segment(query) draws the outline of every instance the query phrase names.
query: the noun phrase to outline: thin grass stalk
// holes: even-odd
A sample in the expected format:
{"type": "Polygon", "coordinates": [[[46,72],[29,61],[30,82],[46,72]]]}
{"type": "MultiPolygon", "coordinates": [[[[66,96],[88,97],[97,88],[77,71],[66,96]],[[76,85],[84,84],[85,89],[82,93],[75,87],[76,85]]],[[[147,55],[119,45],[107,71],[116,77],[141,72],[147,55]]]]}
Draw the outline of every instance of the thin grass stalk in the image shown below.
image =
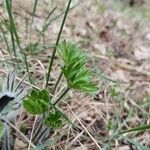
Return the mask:
{"type": "Polygon", "coordinates": [[[53,14],[57,7],[54,7],[48,15],[47,18],[46,18],[41,31],[39,33],[39,37],[37,41],[37,43],[40,43],[41,39],[43,36],[43,35],[46,31],[51,22],[51,21],[52,20],[48,21],[51,15],[53,14]],[[48,22],[48,23],[47,24],[47,22],[48,22]]]}
{"type": "MultiPolygon", "coordinates": [[[[0,27],[3,35],[4,40],[6,44],[8,52],[10,56],[10,57],[12,60],[13,61],[13,59],[9,45],[7,39],[5,35],[5,33],[2,26],[0,27]]],[[[15,62],[13,62],[13,63],[14,63],[15,62]]]]}
{"type": "Polygon", "coordinates": [[[27,57],[25,53],[23,52],[25,64],[28,75],[28,78],[31,84],[35,85],[32,80],[31,77],[28,64],[27,59],[27,57]]]}
{"type": "MultiPolygon", "coordinates": [[[[29,38],[30,48],[31,50],[31,46],[32,32],[32,26],[34,19],[35,14],[38,2],[38,0],[35,0],[33,8],[32,17],[32,18],[30,26],[30,34],[29,38]]],[[[31,52],[32,54],[32,51],[31,52]]]]}
{"type": "Polygon", "coordinates": [[[12,43],[14,54],[14,55],[17,61],[17,56],[16,49],[14,36],[12,28],[10,30],[12,43]]]}
{"type": "Polygon", "coordinates": [[[34,84],[32,81],[30,73],[28,64],[27,57],[25,53],[22,49],[20,44],[20,40],[17,33],[16,27],[14,25],[14,31],[17,43],[17,44],[19,48],[21,53],[22,53],[24,61],[26,68],[26,72],[27,70],[29,80],[31,84],[34,84]]]}
{"type": "MultiPolygon", "coordinates": [[[[43,36],[43,35],[47,30],[50,24],[57,19],[62,16],[65,12],[66,11],[64,11],[55,17],[50,20],[49,19],[50,17],[54,12],[57,8],[58,7],[54,7],[49,14],[46,19],[43,25],[43,27],[41,31],[39,33],[39,40],[38,38],[37,43],[40,43],[41,39],[43,36]]],[[[71,10],[80,4],[79,2],[78,4],[68,9],[71,10]]]]}
{"type": "Polygon", "coordinates": [[[10,32],[11,36],[11,38],[13,49],[14,55],[17,61],[17,56],[15,44],[14,33],[13,32],[14,26],[14,22],[12,14],[12,1],[10,0],[5,0],[6,4],[6,6],[9,17],[10,22],[9,27],[10,32]]]}
{"type": "MultiPolygon", "coordinates": [[[[64,15],[66,11],[64,11],[58,15],[50,20],[49,23],[46,24],[46,26],[49,26],[51,22],[55,21],[57,19],[63,15],[63,13],[64,15]]],[[[70,8],[69,7],[69,11],[73,9],[81,3],[80,1],[79,3],[74,6],[70,8]]]]}
{"type": "MultiPolygon", "coordinates": [[[[58,8],[56,7],[53,9],[52,10],[46,19],[46,20],[43,26],[42,30],[41,30],[39,35],[40,35],[37,43],[40,43],[41,39],[42,35],[43,37],[44,32],[46,32],[50,24],[57,19],[62,16],[65,12],[66,11],[64,11],[55,17],[50,20],[49,19],[52,14],[53,12],[54,14],[54,11],[58,8]],[[48,22],[46,21],[49,20],[48,22]]],[[[78,4],[68,9],[71,10],[76,7],[76,6],[80,4],[79,2],[78,4]]]]}
{"type": "Polygon", "coordinates": [[[12,1],[10,0],[5,0],[6,2],[7,11],[9,16],[10,22],[10,27],[11,31],[10,29],[12,41],[14,52],[16,60],[17,58],[17,57],[15,45],[15,41],[14,36],[16,39],[16,41],[21,53],[22,53],[24,60],[24,61],[28,75],[28,76],[30,83],[32,83],[33,85],[30,75],[29,68],[26,55],[24,51],[23,51],[21,47],[19,38],[17,32],[13,17],[12,13],[11,9],[12,11],[12,1]]]}
{"type": "Polygon", "coordinates": [[[32,16],[32,20],[31,24],[33,24],[35,14],[38,2],[38,0],[35,0],[33,9],[32,16]]]}
{"type": "Polygon", "coordinates": [[[53,63],[54,59],[58,44],[59,44],[59,42],[62,32],[66,19],[67,15],[69,11],[69,10],[72,0],[69,0],[65,13],[63,20],[61,25],[60,30],[58,34],[54,49],[52,55],[49,65],[48,70],[47,78],[46,82],[46,86],[45,87],[47,88],[50,77],[50,75],[53,63]]]}

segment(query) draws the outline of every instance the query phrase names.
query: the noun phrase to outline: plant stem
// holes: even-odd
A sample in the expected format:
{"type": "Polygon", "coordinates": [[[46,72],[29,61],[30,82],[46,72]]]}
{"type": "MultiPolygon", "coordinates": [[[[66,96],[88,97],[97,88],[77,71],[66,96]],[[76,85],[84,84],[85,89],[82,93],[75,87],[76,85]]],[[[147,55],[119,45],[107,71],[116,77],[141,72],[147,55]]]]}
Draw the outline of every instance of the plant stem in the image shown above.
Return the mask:
{"type": "Polygon", "coordinates": [[[38,2],[38,0],[35,0],[33,10],[32,14],[32,18],[31,25],[33,24],[35,14],[38,2]]]}
{"type": "Polygon", "coordinates": [[[53,104],[54,107],[63,97],[63,96],[67,95],[66,94],[70,89],[68,86],[56,100],[53,104]]]}
{"type": "Polygon", "coordinates": [[[63,74],[62,70],[59,76],[53,89],[52,94],[54,95],[56,89],[58,85],[63,74]]]}
{"type": "Polygon", "coordinates": [[[58,46],[61,35],[65,22],[67,15],[69,11],[70,5],[72,1],[73,0],[69,0],[65,13],[63,20],[61,25],[60,30],[58,34],[56,42],[52,55],[52,57],[49,64],[47,78],[46,82],[46,86],[45,86],[47,89],[49,79],[50,77],[51,70],[52,68],[53,62],[55,55],[57,47],[58,46]]]}

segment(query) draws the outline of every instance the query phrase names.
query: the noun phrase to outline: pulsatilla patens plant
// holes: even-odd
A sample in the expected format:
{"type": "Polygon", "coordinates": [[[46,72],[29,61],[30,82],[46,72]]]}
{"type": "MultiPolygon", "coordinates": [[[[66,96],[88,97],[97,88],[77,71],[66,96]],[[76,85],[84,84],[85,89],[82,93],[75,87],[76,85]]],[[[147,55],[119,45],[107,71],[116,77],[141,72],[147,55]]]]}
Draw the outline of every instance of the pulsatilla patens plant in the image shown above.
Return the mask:
{"type": "MultiPolygon", "coordinates": [[[[40,136],[41,134],[43,138],[39,140],[41,141],[45,141],[44,136],[45,135],[46,136],[47,135],[49,131],[49,127],[55,128],[60,127],[62,123],[62,119],[64,119],[71,123],[67,117],[55,106],[66,94],[70,89],[75,90],[77,90],[85,93],[92,94],[96,92],[97,90],[97,86],[91,80],[92,76],[92,72],[87,69],[86,66],[87,58],[84,52],[74,44],[69,42],[64,41],[58,45],[57,49],[60,56],[60,60],[61,58],[63,62],[61,69],[62,70],[58,79],[52,90],[52,93],[50,94],[47,89],[40,90],[34,89],[31,91],[25,99],[23,103],[24,108],[30,113],[33,115],[41,115],[41,117],[37,123],[37,126],[35,132],[37,134],[33,135],[33,138],[37,139],[37,137],[42,137],[40,136]],[[55,90],[60,83],[61,77],[65,77],[66,81],[66,87],[62,90],[58,96],[51,96],[51,94],[55,94],[55,90]],[[44,125],[43,128],[40,126],[44,125]],[[40,131],[36,130],[40,129],[40,131]]],[[[35,140],[36,144],[37,140],[35,140]]]]}

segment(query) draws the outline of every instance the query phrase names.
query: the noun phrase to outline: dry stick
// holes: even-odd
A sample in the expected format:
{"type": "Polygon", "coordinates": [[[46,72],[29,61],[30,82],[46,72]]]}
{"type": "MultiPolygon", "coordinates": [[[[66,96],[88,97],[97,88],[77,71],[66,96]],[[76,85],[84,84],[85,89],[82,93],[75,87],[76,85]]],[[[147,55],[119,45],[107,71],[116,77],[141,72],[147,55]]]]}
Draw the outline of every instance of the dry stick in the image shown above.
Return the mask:
{"type": "Polygon", "coordinates": [[[80,124],[84,129],[93,141],[99,149],[99,150],[103,150],[102,149],[94,138],[91,134],[87,129],[76,115],[72,110],[69,105],[68,106],[70,110],[74,116],[78,121],[80,124]]]}
{"type": "MultiPolygon", "coordinates": [[[[70,142],[67,148],[70,148],[73,143],[80,138],[85,131],[84,129],[82,132],[81,132],[71,141],[70,142]]],[[[91,126],[96,120],[95,118],[87,127],[87,128],[91,126]]],[[[75,135],[74,134],[74,136],[75,136],[75,135]]]]}
{"type": "MultiPolygon", "coordinates": [[[[73,142],[76,141],[79,143],[84,150],[87,150],[87,148],[85,148],[85,146],[80,142],[79,137],[80,136],[81,136],[83,132],[84,134],[84,131],[81,132],[81,134],[79,134],[75,137],[75,135],[73,132],[72,128],[71,131],[72,129],[72,133],[75,138],[76,139],[74,140],[73,138],[73,142]],[[79,136],[78,136],[78,135],[79,135],[79,136]]],[[[67,145],[67,150],[69,146],[73,144],[71,143],[70,142],[68,147],[67,145]]],[[[72,142],[72,141],[71,140],[71,142],[72,142]]]]}
{"type": "Polygon", "coordinates": [[[146,77],[150,77],[150,72],[148,71],[142,70],[134,66],[130,65],[117,62],[113,63],[117,66],[127,70],[134,71],[135,71],[140,74],[143,75],[148,76],[146,77]]]}
{"type": "MultiPolygon", "coordinates": [[[[45,70],[45,68],[42,62],[38,59],[37,60],[37,61],[42,68],[44,70],[45,70]]],[[[47,81],[46,80],[46,78],[44,74],[44,81],[47,81]]],[[[41,87],[45,88],[44,87],[45,82],[44,83],[43,81],[43,86],[41,87]]],[[[44,72],[45,71],[43,71],[43,72],[44,72]]]]}
{"type": "MultiPolygon", "coordinates": [[[[30,143],[30,140],[19,130],[12,124],[1,116],[0,115],[0,120],[5,123],[9,126],[14,129],[25,139],[27,143],[30,143]]],[[[31,144],[31,145],[34,149],[36,146],[32,143],[31,144]]]]}

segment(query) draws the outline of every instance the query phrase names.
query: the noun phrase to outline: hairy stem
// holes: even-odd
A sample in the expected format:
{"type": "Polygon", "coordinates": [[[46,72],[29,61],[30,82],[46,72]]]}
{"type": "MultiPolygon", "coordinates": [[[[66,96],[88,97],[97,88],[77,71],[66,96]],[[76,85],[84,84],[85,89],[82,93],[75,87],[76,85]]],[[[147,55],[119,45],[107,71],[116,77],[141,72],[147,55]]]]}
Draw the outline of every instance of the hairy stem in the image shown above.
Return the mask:
{"type": "Polygon", "coordinates": [[[67,95],[66,94],[70,89],[68,86],[56,100],[53,104],[54,107],[63,97],[63,96],[67,95]]]}
{"type": "Polygon", "coordinates": [[[59,76],[53,89],[52,94],[54,95],[56,89],[60,81],[63,74],[62,70],[59,76]]]}

